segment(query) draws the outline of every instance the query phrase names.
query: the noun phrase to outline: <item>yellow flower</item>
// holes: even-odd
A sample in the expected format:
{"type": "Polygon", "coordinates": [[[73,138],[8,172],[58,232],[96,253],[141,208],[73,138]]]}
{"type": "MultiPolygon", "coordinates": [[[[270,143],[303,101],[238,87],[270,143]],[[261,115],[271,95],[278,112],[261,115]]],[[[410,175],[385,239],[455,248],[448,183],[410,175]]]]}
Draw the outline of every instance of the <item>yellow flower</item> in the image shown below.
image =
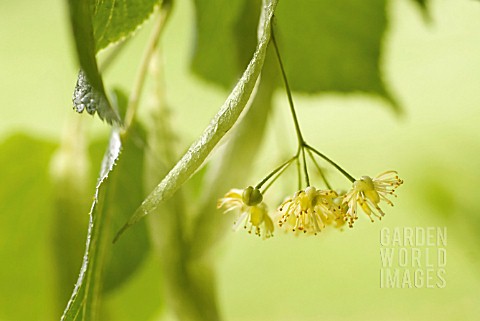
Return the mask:
{"type": "Polygon", "coordinates": [[[387,198],[387,195],[394,195],[395,189],[400,186],[403,182],[398,176],[396,171],[387,171],[372,179],[368,176],[363,176],[354,182],[352,189],[344,196],[343,205],[349,206],[345,214],[345,215],[350,227],[353,226],[354,221],[358,219],[357,212],[357,204],[360,205],[363,210],[369,217],[372,222],[374,221],[371,215],[373,215],[381,219],[385,214],[378,205],[382,200],[393,207],[393,203],[387,198]]]}
{"type": "Polygon", "coordinates": [[[232,189],[222,198],[218,200],[217,208],[226,207],[225,213],[236,211],[238,216],[234,225],[234,229],[237,230],[243,225],[245,229],[249,228],[247,232],[252,233],[252,229],[256,235],[261,236],[263,233],[263,238],[268,238],[273,236],[274,227],[272,219],[268,216],[268,210],[266,204],[262,200],[262,196],[258,189],[254,189],[253,187],[248,187],[244,190],[238,189],[232,189]]]}
{"type": "Polygon", "coordinates": [[[302,231],[306,233],[316,234],[326,227],[326,225],[330,225],[335,222],[338,228],[345,222],[341,214],[342,212],[341,202],[338,201],[338,195],[335,191],[329,190],[317,190],[314,186],[310,186],[303,190],[297,191],[294,196],[285,200],[278,209],[278,213],[282,214],[278,222],[280,227],[284,226],[288,229],[294,231],[302,231]]]}

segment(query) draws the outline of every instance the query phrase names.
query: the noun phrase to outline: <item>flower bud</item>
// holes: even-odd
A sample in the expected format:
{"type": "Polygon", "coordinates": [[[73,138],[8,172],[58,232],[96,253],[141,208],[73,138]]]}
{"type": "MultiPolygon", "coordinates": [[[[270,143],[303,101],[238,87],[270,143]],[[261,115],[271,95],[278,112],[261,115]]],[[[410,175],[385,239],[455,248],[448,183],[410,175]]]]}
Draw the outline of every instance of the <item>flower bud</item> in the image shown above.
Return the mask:
{"type": "Polygon", "coordinates": [[[253,188],[251,185],[243,190],[242,199],[243,202],[248,206],[253,206],[258,204],[262,202],[263,198],[262,194],[261,193],[257,188],[253,188]]]}

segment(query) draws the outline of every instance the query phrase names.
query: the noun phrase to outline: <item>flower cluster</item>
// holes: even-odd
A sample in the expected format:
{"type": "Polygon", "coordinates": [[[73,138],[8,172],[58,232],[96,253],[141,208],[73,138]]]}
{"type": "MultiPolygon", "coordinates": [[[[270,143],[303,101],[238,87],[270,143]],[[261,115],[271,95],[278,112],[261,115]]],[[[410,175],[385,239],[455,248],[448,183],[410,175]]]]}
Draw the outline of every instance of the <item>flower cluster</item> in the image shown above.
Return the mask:
{"type": "MultiPolygon", "coordinates": [[[[393,203],[386,196],[393,195],[395,191],[403,182],[394,171],[387,171],[372,179],[368,175],[354,181],[351,189],[345,193],[338,193],[330,189],[322,190],[310,186],[296,192],[293,196],[288,198],[278,207],[275,219],[279,227],[289,231],[315,235],[328,226],[341,227],[347,222],[349,226],[353,228],[353,224],[358,218],[357,212],[358,204],[373,223],[372,215],[380,218],[385,215],[379,204],[382,200],[393,207],[393,203]]],[[[217,202],[218,208],[225,207],[227,212],[236,210],[238,217],[234,226],[236,230],[243,225],[250,233],[254,231],[256,235],[262,235],[267,238],[273,235],[274,227],[273,221],[268,214],[267,207],[263,201],[263,196],[259,189],[250,186],[243,190],[233,189],[217,202]]]]}
{"type": "Polygon", "coordinates": [[[269,237],[273,235],[274,227],[273,221],[268,214],[267,208],[263,200],[263,196],[267,190],[293,162],[297,164],[299,189],[293,196],[286,199],[277,209],[275,219],[279,227],[291,232],[306,234],[316,234],[329,226],[341,227],[347,222],[350,228],[358,218],[357,211],[359,206],[373,223],[373,216],[380,219],[385,215],[379,204],[382,200],[393,207],[393,203],[388,199],[389,195],[397,196],[393,193],[403,182],[394,171],[387,171],[374,178],[367,176],[356,179],[330,158],[307,143],[301,131],[292,96],[277,43],[272,28],[271,37],[285,87],[290,111],[295,128],[298,144],[296,153],[288,160],[276,168],[254,187],[250,186],[243,190],[233,189],[217,202],[218,208],[225,207],[227,212],[235,210],[238,216],[235,225],[237,229],[242,225],[250,232],[254,231],[259,236],[269,237]],[[336,169],[352,183],[351,189],[345,193],[337,192],[332,189],[315,157],[318,157],[336,169]],[[310,177],[307,156],[316,168],[324,182],[326,190],[318,189],[310,184],[310,177]]]}
{"type": "Polygon", "coordinates": [[[341,197],[335,191],[329,190],[317,190],[314,186],[310,186],[303,190],[297,191],[294,196],[286,199],[277,210],[281,216],[278,221],[279,227],[284,227],[293,231],[303,231],[303,233],[310,233],[315,235],[327,226],[335,223],[338,228],[345,222],[342,215],[341,197]]]}

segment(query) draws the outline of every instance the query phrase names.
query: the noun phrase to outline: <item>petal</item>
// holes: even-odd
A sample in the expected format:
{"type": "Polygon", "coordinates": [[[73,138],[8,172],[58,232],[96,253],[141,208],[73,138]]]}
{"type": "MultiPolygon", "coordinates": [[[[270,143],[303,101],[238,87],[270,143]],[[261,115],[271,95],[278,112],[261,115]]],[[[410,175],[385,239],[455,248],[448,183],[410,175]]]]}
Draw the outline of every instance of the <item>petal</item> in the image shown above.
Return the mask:
{"type": "Polygon", "coordinates": [[[250,223],[253,225],[258,227],[263,221],[266,213],[263,209],[256,206],[252,206],[249,208],[250,216],[250,223]]]}
{"type": "Polygon", "coordinates": [[[243,212],[234,224],[233,226],[233,230],[236,231],[238,231],[242,225],[244,225],[245,222],[248,216],[248,214],[247,212],[243,212]]]}

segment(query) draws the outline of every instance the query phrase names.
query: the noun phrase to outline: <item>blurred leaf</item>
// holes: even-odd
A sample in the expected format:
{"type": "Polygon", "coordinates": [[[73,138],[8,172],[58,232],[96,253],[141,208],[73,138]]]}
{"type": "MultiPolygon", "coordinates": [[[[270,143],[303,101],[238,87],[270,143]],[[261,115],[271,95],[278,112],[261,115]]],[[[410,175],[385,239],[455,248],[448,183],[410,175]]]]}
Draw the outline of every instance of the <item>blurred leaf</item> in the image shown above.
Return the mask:
{"type": "Polygon", "coordinates": [[[196,39],[192,64],[193,71],[204,78],[228,89],[232,87],[245,69],[254,53],[257,40],[257,28],[262,0],[235,0],[231,1],[213,0],[195,0],[196,28],[196,39]]]}
{"type": "Polygon", "coordinates": [[[126,238],[115,246],[111,244],[112,233],[138,206],[143,198],[142,180],[143,162],[143,150],[144,146],[139,129],[135,130],[131,126],[131,131],[121,139],[117,130],[113,130],[108,149],[104,158],[92,208],[90,212],[90,219],[84,259],[78,280],[71,298],[61,320],[96,320],[100,292],[103,288],[106,291],[111,290],[121,284],[135,271],[148,251],[148,242],[144,225],[140,225],[126,238]],[[120,159],[118,159],[122,145],[124,150],[120,159]]]}
{"type": "Polygon", "coordinates": [[[435,177],[428,180],[422,180],[423,185],[420,190],[423,194],[422,200],[432,208],[432,213],[436,213],[444,219],[451,219],[455,214],[455,209],[459,208],[461,204],[459,204],[451,190],[451,188],[440,179],[435,177]]]}
{"type": "Polygon", "coordinates": [[[429,16],[429,1],[427,0],[412,0],[414,3],[418,5],[418,6],[421,10],[425,18],[427,19],[431,18],[429,16]]]}
{"type": "MultiPolygon", "coordinates": [[[[361,92],[382,97],[398,111],[400,107],[383,82],[381,69],[383,36],[388,26],[386,14],[386,0],[361,1],[351,0],[342,1],[328,0],[319,1],[303,0],[299,1],[283,1],[279,4],[275,19],[276,33],[287,74],[292,90],[308,93],[331,92],[340,92],[344,93],[361,92]]],[[[236,80],[246,63],[240,53],[251,54],[253,46],[251,37],[255,35],[255,10],[248,12],[243,9],[258,5],[258,1],[248,0],[237,0],[227,4],[220,0],[214,1],[196,0],[197,40],[193,62],[193,70],[204,78],[226,87],[236,80]],[[244,30],[243,36],[238,36],[240,29],[244,30]]]]}
{"type": "Polygon", "coordinates": [[[159,262],[151,254],[147,259],[142,261],[142,265],[131,279],[124,283],[119,290],[111,292],[105,299],[102,314],[103,320],[126,321],[149,320],[154,320],[153,316],[158,314],[162,311],[164,302],[162,290],[162,275],[159,262]]]}
{"type": "Polygon", "coordinates": [[[79,73],[73,99],[74,107],[78,112],[82,112],[85,107],[87,111],[92,114],[96,111],[101,119],[104,119],[110,123],[114,122],[121,123],[120,119],[108,101],[105,91],[102,78],[99,72],[95,55],[96,51],[93,31],[91,10],[89,1],[68,0],[71,24],[76,47],[77,55],[80,63],[81,71],[79,73]]]}
{"type": "Polygon", "coordinates": [[[55,276],[54,267],[50,258],[51,244],[49,230],[53,223],[52,188],[48,175],[49,161],[56,146],[52,143],[22,134],[17,134],[11,136],[0,144],[0,175],[1,179],[0,190],[0,256],[2,264],[0,266],[0,319],[13,321],[34,320],[55,320],[55,290],[52,286],[55,276]]]}
{"type": "Polygon", "coordinates": [[[398,110],[399,106],[384,85],[380,66],[382,58],[381,54],[383,36],[387,27],[386,6],[386,0],[361,1],[351,0],[342,1],[328,0],[318,1],[304,0],[295,2],[289,1],[281,2],[276,13],[277,38],[286,71],[292,90],[310,93],[334,91],[347,93],[359,91],[380,96],[387,100],[392,106],[398,110]]]}
{"type": "Polygon", "coordinates": [[[91,186],[94,182],[90,178],[89,154],[82,124],[76,116],[68,125],[68,131],[62,136],[62,140],[51,161],[50,173],[54,191],[53,195],[54,215],[51,244],[53,251],[56,270],[56,277],[58,292],[57,307],[60,315],[70,294],[82,262],[82,253],[84,249],[84,240],[88,222],[88,213],[91,201],[91,186]]]}
{"type": "Polygon", "coordinates": [[[427,10],[428,4],[428,0],[411,0],[413,1],[423,10],[427,10]]]}
{"type": "Polygon", "coordinates": [[[236,85],[223,105],[199,138],[189,149],[160,183],[156,187],[145,200],[140,207],[117,234],[116,239],[129,227],[133,225],[146,215],[150,213],[162,202],[170,198],[198,169],[223,136],[228,132],[235,123],[246,105],[254,88],[256,82],[262,69],[270,36],[272,18],[277,2],[276,0],[272,0],[266,8],[263,19],[262,32],[257,48],[253,57],[243,75],[236,85]]]}
{"type": "Polygon", "coordinates": [[[162,2],[161,0],[90,0],[93,9],[93,32],[95,40],[95,47],[97,52],[111,44],[124,39],[132,34],[140,25],[144,23],[153,12],[155,6],[162,2]]]}
{"type": "Polygon", "coordinates": [[[422,11],[423,17],[425,20],[425,21],[429,22],[431,19],[429,7],[428,0],[413,0],[411,1],[415,2],[421,11],[422,11]]]}

